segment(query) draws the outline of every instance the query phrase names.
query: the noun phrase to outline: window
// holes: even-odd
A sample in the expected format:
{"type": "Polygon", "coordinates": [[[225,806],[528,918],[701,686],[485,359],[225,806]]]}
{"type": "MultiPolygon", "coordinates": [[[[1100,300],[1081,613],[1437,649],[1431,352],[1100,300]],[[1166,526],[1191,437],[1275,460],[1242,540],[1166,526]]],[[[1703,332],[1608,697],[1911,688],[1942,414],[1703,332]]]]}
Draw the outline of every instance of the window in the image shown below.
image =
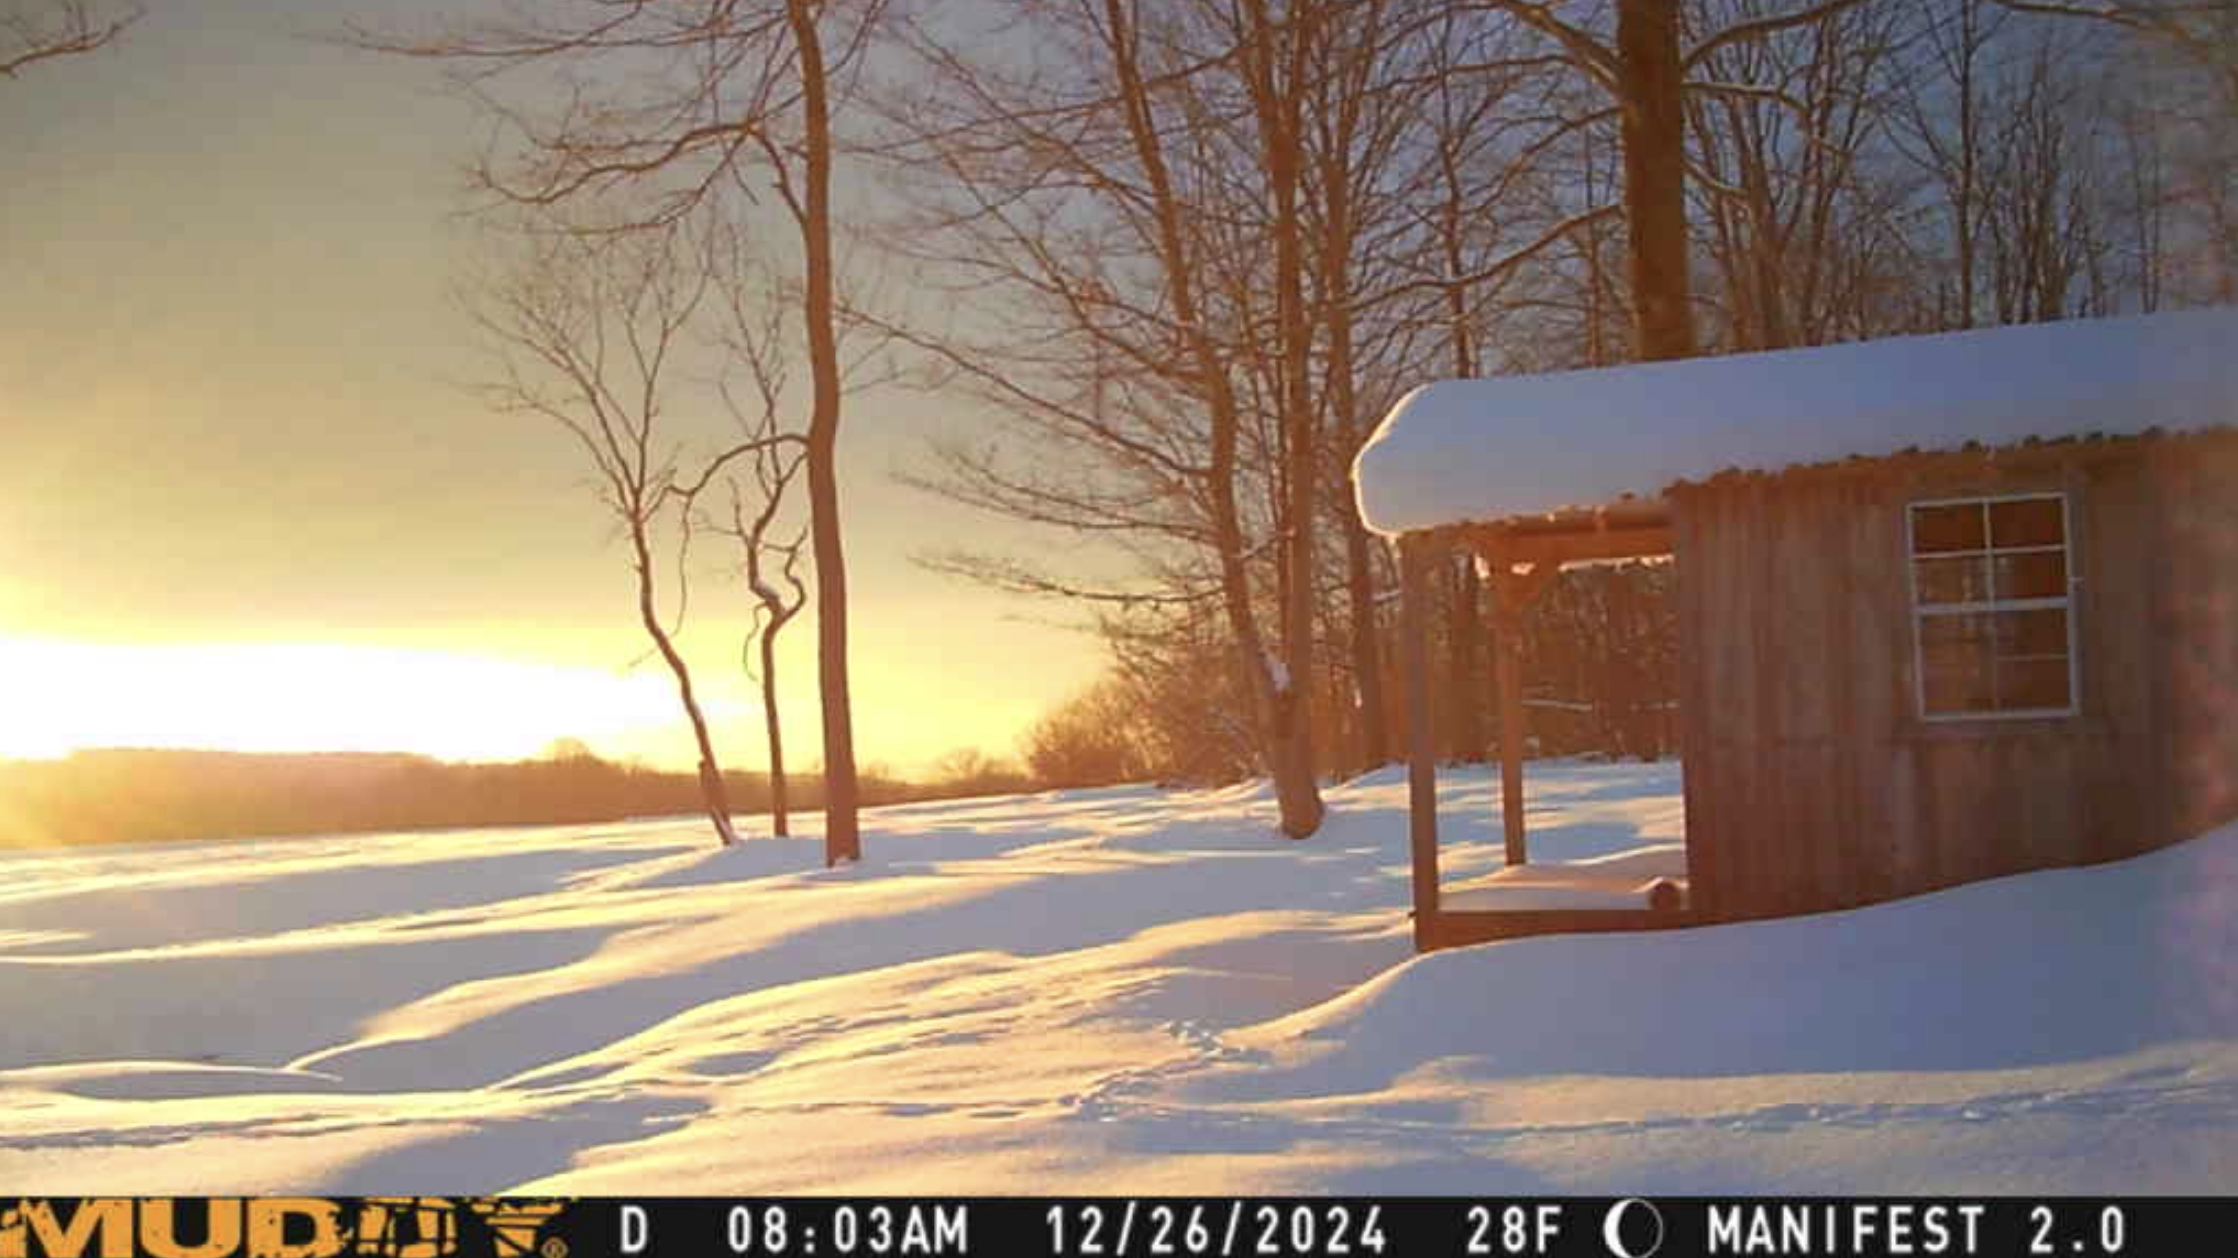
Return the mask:
{"type": "Polygon", "coordinates": [[[1909,536],[1920,713],[1927,719],[2069,715],[2075,711],[2068,513],[2064,494],[1916,502],[1909,510],[1909,536]]]}

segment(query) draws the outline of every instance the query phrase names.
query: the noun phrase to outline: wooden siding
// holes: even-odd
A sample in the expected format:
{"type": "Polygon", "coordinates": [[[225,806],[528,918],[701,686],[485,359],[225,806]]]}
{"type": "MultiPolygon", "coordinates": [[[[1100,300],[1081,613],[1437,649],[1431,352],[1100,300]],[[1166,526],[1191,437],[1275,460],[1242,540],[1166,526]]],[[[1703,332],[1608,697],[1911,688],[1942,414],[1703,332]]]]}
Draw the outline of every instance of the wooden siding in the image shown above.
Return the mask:
{"type": "Polygon", "coordinates": [[[2155,450],[2149,466],[2159,508],[2159,525],[2169,540],[2154,631],[2165,629],[2167,663],[2164,687],[2176,715],[2168,728],[2172,761],[2171,819],[2178,834],[2195,833],[2238,816],[2238,441],[2218,448],[2219,457],[2197,457],[2181,451],[2155,450]]]}
{"type": "Polygon", "coordinates": [[[1670,494],[1678,568],[1687,827],[1696,903],[1709,916],[1746,917],[1847,906],[2035,868],[2111,859],[2168,843],[2238,814],[2238,438],[2220,435],[2078,443],[2002,454],[1922,457],[1773,476],[1731,476],[1670,494]],[[2059,718],[1924,722],[1917,713],[1905,512],[1913,500],[2051,490],[2069,495],[2078,714],[2059,718]]]}

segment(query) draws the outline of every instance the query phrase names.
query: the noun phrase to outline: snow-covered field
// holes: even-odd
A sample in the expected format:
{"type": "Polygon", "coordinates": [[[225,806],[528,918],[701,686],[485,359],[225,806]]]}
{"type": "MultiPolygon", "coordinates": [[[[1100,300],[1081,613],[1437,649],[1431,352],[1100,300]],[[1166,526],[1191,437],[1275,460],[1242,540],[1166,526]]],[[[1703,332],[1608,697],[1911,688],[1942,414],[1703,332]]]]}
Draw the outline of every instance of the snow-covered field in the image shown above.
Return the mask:
{"type": "MultiPolygon", "coordinates": [[[[714,850],[701,825],[678,823],[335,838],[0,856],[0,1183],[24,1192],[1414,1192],[2228,1192],[2238,1181],[2238,826],[2124,865],[2025,876],[1847,914],[1656,935],[1544,938],[1413,958],[1407,939],[1403,781],[1389,774],[1332,791],[1328,828],[1303,845],[1273,838],[1272,801],[1254,789],[1167,793],[1141,788],[892,808],[868,816],[864,866],[826,872],[814,837],[714,850]]],[[[1535,858],[1588,860],[1678,838],[1681,812],[1673,767],[1536,764],[1529,777],[1535,858]]],[[[1487,871],[1495,860],[1496,789],[1481,775],[1454,775],[1445,788],[1451,878],[1487,871]]]]}

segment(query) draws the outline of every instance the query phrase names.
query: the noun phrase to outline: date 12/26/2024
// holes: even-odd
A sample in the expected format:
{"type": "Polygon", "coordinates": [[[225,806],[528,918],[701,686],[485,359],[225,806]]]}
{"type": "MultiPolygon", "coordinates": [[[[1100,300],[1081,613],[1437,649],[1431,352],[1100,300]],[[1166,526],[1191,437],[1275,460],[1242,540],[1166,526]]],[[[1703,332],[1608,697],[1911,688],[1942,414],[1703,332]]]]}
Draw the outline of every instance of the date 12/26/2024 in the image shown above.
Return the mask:
{"type": "Polygon", "coordinates": [[[1087,1257],[1140,1252],[1147,1255],[1383,1255],[1389,1247],[1380,1206],[1337,1203],[1248,1204],[1238,1199],[1224,1204],[1189,1203],[1051,1204],[1044,1214],[1051,1253],[1087,1257]]]}

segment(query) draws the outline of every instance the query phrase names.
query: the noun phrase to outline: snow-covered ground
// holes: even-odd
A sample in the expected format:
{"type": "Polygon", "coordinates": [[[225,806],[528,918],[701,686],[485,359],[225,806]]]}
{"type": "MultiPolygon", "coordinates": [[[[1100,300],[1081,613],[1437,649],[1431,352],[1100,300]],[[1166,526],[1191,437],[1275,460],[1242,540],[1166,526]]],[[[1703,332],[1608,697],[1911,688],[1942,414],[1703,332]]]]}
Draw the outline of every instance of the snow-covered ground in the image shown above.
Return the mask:
{"type": "MultiPolygon", "coordinates": [[[[1846,914],[1656,935],[1541,938],[1413,958],[1407,939],[1404,782],[1382,775],[1332,792],[1327,829],[1301,845],[1273,837],[1272,800],[1255,789],[1168,793],[1136,788],[880,809],[867,820],[865,865],[826,872],[814,837],[717,850],[694,823],[457,832],[0,856],[0,1182],[25,1192],[1412,1192],[2227,1192],[2238,1180],[2238,827],[2125,864],[2015,878],[1846,914]]],[[[1682,815],[1672,767],[1535,764],[1529,778],[1535,858],[1585,861],[1676,840],[1682,815]]],[[[1449,877],[1484,873],[1497,860],[1495,786],[1474,773],[1446,783],[1449,877]]]]}

